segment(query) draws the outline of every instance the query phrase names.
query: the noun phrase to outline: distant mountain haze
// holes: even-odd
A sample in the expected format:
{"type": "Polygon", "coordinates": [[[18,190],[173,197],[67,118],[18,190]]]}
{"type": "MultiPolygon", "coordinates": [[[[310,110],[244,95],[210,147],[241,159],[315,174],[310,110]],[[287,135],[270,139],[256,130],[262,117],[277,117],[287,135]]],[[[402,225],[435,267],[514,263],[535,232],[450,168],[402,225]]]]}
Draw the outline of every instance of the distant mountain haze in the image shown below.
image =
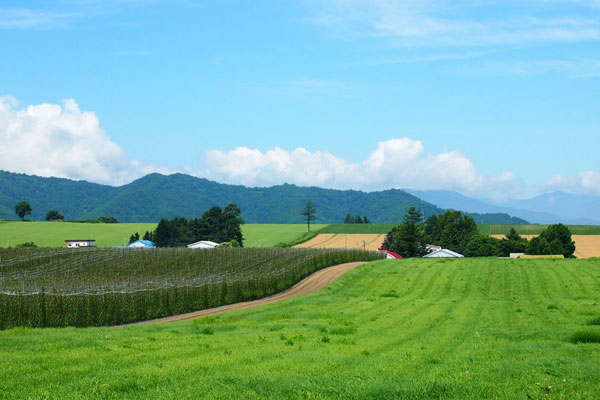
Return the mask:
{"type": "Polygon", "coordinates": [[[471,198],[453,191],[429,190],[422,191],[416,190],[406,190],[410,193],[424,200],[444,208],[452,208],[467,212],[484,213],[504,213],[539,224],[554,224],[560,222],[567,224],[594,225],[600,224],[600,198],[592,196],[585,196],[569,194],[562,192],[558,192],[540,195],[528,200],[511,200],[504,204],[499,204],[471,198]]]}

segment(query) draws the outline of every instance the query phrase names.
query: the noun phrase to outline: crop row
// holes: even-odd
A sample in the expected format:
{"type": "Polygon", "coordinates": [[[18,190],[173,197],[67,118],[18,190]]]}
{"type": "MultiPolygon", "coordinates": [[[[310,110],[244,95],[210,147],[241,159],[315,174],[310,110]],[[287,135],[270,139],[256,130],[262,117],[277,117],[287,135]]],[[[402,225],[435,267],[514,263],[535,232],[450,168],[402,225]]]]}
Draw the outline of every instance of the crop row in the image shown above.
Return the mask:
{"type": "Polygon", "coordinates": [[[61,249],[45,249],[0,250],[0,330],[15,326],[43,327],[116,325],[179,314],[262,297],[282,291],[315,271],[331,265],[354,261],[369,261],[383,257],[380,253],[357,250],[309,249],[247,249],[229,248],[206,250],[179,249],[100,249],[69,251],[61,249]]]}

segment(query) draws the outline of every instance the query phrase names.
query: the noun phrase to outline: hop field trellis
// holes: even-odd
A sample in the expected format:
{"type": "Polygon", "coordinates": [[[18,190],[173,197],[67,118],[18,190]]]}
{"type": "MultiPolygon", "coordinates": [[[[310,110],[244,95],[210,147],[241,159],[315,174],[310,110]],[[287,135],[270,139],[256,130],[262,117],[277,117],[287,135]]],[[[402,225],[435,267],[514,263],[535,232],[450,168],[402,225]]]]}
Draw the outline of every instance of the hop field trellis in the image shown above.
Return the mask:
{"type": "Polygon", "coordinates": [[[117,325],[194,311],[259,298],[282,291],[315,271],[331,265],[354,261],[368,261],[384,257],[380,253],[357,250],[317,249],[250,249],[228,248],[205,250],[193,250],[182,248],[150,249],[0,249],[0,330],[16,326],[42,327],[117,325]]]}

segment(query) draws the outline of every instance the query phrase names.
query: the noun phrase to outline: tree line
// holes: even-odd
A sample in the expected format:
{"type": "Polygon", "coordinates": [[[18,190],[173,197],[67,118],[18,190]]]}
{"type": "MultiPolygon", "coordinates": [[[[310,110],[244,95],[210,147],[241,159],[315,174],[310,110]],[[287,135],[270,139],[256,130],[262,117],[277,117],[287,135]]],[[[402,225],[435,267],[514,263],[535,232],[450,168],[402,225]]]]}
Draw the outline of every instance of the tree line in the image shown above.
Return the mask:
{"type": "MultiPolygon", "coordinates": [[[[24,221],[26,216],[32,214],[33,209],[28,201],[23,200],[18,202],[15,206],[15,212],[19,217],[20,219],[24,221]]],[[[47,212],[45,216],[46,221],[64,221],[65,217],[56,209],[52,209],[47,212]]],[[[71,221],[74,222],[104,223],[118,223],[118,221],[115,217],[111,216],[100,216],[97,220],[75,221],[71,221]]]]}
{"type": "Polygon", "coordinates": [[[344,219],[344,223],[347,224],[356,224],[354,223],[360,224],[364,223],[369,225],[370,221],[366,216],[361,217],[360,215],[358,215],[353,216],[349,213],[347,213],[344,219]]]}
{"type": "Polygon", "coordinates": [[[567,258],[572,257],[575,250],[575,245],[571,238],[571,233],[566,225],[560,224],[550,225],[538,236],[529,241],[518,234],[513,227],[504,238],[500,239],[480,234],[474,219],[458,211],[448,210],[442,214],[430,216],[423,224],[422,216],[413,205],[405,215],[402,223],[393,228],[386,236],[383,245],[384,249],[395,252],[406,258],[411,257],[421,257],[429,253],[428,244],[439,246],[446,248],[469,257],[507,257],[512,253],[523,253],[533,255],[543,255],[560,254],[567,258]]]}
{"type": "MultiPolygon", "coordinates": [[[[221,244],[225,244],[234,247],[243,247],[243,238],[241,227],[245,222],[241,217],[241,210],[236,204],[232,203],[222,208],[218,206],[213,206],[203,214],[201,218],[196,218],[188,220],[185,218],[161,219],[156,229],[152,232],[146,231],[142,239],[153,241],[157,247],[183,247],[202,240],[212,241],[221,244]]],[[[130,243],[140,239],[140,234],[137,232],[130,237],[130,243]]]]}

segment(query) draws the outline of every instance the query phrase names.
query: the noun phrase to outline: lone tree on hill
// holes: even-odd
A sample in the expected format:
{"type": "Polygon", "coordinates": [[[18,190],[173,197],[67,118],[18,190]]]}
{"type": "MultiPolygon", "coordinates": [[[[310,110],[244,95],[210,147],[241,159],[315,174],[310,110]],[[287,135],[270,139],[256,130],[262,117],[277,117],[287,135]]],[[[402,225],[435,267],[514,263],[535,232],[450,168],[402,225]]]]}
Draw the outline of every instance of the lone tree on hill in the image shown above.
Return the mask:
{"type": "Polygon", "coordinates": [[[304,207],[300,214],[301,215],[305,217],[307,222],[308,231],[310,231],[310,222],[315,220],[316,218],[316,209],[312,202],[308,201],[304,207]]]}
{"type": "Polygon", "coordinates": [[[59,211],[55,210],[49,210],[46,215],[45,217],[47,221],[60,221],[64,220],[64,217],[59,211]]]}
{"type": "Polygon", "coordinates": [[[31,215],[32,211],[32,209],[30,205],[27,201],[20,201],[20,202],[16,204],[15,209],[16,214],[23,220],[26,215],[31,215]]]}

